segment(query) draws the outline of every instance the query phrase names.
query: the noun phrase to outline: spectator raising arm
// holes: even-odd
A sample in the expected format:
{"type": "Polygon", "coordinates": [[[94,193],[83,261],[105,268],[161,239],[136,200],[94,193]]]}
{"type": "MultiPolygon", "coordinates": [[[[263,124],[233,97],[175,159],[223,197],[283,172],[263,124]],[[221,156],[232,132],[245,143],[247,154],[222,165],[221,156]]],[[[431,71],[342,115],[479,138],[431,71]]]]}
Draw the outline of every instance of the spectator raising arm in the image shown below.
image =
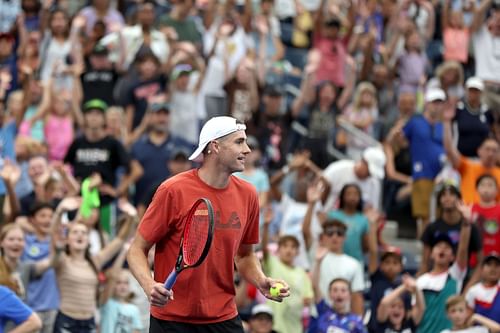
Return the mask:
{"type": "Polygon", "coordinates": [[[479,30],[480,28],[484,23],[486,14],[488,10],[491,6],[493,2],[493,0],[483,0],[479,6],[480,7],[475,7],[473,19],[470,29],[471,33],[473,33],[479,30]]]}
{"type": "Polygon", "coordinates": [[[449,107],[445,109],[443,116],[443,135],[444,147],[449,160],[454,168],[459,168],[462,156],[453,142],[451,124],[452,121],[455,116],[455,107],[449,107]]]}

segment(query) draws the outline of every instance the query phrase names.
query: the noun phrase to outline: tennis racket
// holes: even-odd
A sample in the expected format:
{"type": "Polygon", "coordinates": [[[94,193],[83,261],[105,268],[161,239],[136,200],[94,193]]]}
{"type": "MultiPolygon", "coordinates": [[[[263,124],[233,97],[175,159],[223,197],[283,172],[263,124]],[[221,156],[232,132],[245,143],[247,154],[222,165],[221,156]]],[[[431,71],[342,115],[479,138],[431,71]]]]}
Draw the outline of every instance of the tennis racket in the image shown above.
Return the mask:
{"type": "Polygon", "coordinates": [[[179,273],[185,269],[197,267],[202,263],[208,254],[212,241],[214,229],[214,214],[211,202],[205,198],[199,198],[193,205],[185,218],[185,223],[183,235],[181,239],[180,249],[175,266],[165,281],[165,288],[171,290],[179,273]]]}

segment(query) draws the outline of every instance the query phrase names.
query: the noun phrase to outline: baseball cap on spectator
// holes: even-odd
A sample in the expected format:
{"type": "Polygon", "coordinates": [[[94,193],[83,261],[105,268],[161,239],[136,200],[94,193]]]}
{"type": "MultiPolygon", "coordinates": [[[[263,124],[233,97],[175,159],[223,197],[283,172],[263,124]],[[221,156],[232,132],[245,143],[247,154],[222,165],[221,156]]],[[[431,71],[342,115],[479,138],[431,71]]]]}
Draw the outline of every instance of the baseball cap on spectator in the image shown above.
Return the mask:
{"type": "Polygon", "coordinates": [[[385,154],[381,148],[375,147],[370,147],[365,149],[363,153],[362,158],[368,165],[369,172],[372,177],[379,179],[383,179],[385,174],[384,170],[386,162],[385,154]]]}
{"type": "Polygon", "coordinates": [[[252,308],[251,315],[252,318],[262,314],[267,315],[269,316],[272,321],[273,316],[273,312],[270,306],[266,304],[257,304],[252,308]]]}
{"type": "Polygon", "coordinates": [[[492,252],[490,253],[484,257],[483,261],[483,265],[493,261],[495,261],[498,263],[500,263],[500,253],[496,252],[492,252]]]}
{"type": "Polygon", "coordinates": [[[482,91],[484,90],[484,84],[483,80],[478,77],[470,77],[466,82],[465,87],[468,89],[476,89],[482,91]]]}
{"type": "Polygon", "coordinates": [[[93,110],[98,110],[104,112],[106,112],[108,108],[108,106],[103,100],[99,99],[92,99],[88,101],[83,105],[83,112],[87,112],[93,110]]]}
{"type": "Polygon", "coordinates": [[[96,44],[92,50],[91,53],[91,55],[102,56],[106,56],[108,55],[108,51],[107,47],[101,44],[96,44]]]}
{"type": "Polygon", "coordinates": [[[206,146],[212,141],[235,132],[246,129],[246,125],[237,122],[236,118],[225,116],[220,116],[218,117],[214,117],[207,121],[201,130],[199,136],[199,143],[197,148],[192,154],[189,158],[189,160],[194,161],[201,161],[202,157],[203,157],[202,153],[206,146]]]}
{"type": "Polygon", "coordinates": [[[174,67],[172,71],[171,78],[172,81],[176,80],[178,78],[183,75],[188,75],[193,71],[192,67],[188,64],[179,64],[174,67]]]}
{"type": "Polygon", "coordinates": [[[454,194],[459,198],[462,198],[461,193],[459,187],[452,181],[443,181],[438,184],[436,188],[437,190],[437,199],[439,200],[446,190],[454,194]]]}
{"type": "Polygon", "coordinates": [[[267,84],[264,89],[263,94],[272,97],[279,97],[283,96],[284,92],[280,85],[274,84],[267,84]]]}
{"type": "Polygon", "coordinates": [[[402,254],[400,248],[393,246],[387,246],[383,251],[381,255],[380,260],[383,261],[387,258],[390,257],[394,257],[398,259],[400,261],[402,261],[402,254]]]}
{"type": "Polygon", "coordinates": [[[324,25],[328,27],[334,27],[339,28],[341,27],[341,23],[339,19],[335,17],[334,17],[325,21],[324,25]]]}
{"type": "Polygon", "coordinates": [[[446,101],[446,96],[445,92],[441,89],[437,88],[431,88],[427,90],[425,94],[425,102],[429,103],[437,101],[446,101]]]}
{"type": "Polygon", "coordinates": [[[438,244],[438,243],[445,242],[453,249],[455,248],[455,246],[452,240],[448,234],[446,233],[441,233],[432,239],[431,244],[431,248],[432,248],[438,244]]]}
{"type": "Polygon", "coordinates": [[[171,113],[170,112],[171,107],[169,103],[165,102],[161,103],[152,103],[149,108],[151,112],[155,113],[156,112],[163,111],[167,111],[167,113],[171,113]]]}

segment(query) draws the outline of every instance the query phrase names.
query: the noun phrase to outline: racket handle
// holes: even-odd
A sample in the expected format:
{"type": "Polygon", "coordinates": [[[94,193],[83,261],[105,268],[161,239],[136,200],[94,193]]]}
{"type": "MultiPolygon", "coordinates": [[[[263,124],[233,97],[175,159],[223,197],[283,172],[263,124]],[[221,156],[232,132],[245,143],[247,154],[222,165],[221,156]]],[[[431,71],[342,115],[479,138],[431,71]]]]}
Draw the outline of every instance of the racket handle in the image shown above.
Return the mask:
{"type": "Polygon", "coordinates": [[[176,281],[177,275],[178,275],[175,269],[176,268],[174,268],[167,278],[165,282],[165,288],[169,290],[171,290],[176,281]]]}

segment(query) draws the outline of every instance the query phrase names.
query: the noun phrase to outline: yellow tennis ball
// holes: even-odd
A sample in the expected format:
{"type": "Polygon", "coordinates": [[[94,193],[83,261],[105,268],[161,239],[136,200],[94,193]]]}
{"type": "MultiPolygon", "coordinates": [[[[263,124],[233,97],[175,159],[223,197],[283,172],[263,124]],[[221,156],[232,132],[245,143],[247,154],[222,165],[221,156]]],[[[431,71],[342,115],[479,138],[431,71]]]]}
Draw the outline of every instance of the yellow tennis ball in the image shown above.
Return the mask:
{"type": "Polygon", "coordinates": [[[270,292],[271,296],[275,297],[279,296],[280,292],[281,289],[285,287],[284,286],[282,283],[276,283],[275,286],[270,288],[270,292]]]}

